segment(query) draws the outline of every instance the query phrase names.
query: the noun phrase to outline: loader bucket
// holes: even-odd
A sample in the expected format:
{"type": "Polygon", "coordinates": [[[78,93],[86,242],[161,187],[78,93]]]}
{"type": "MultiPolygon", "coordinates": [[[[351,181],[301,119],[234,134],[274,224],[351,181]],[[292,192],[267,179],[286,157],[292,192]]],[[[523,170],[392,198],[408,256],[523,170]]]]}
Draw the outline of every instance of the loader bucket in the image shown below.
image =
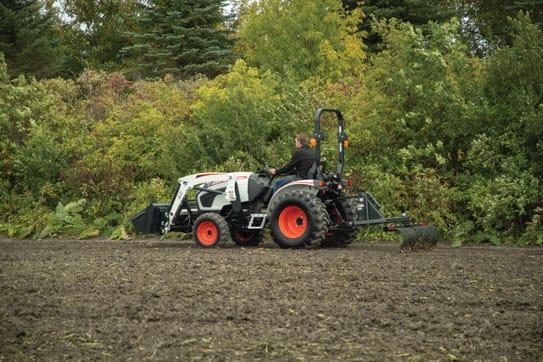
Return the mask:
{"type": "Polygon", "coordinates": [[[130,218],[130,220],[134,226],[135,230],[143,234],[160,234],[160,229],[162,221],[165,219],[170,206],[169,204],[151,204],[145,209],[136,215],[130,218]]]}
{"type": "Polygon", "coordinates": [[[436,227],[428,225],[413,225],[415,226],[396,227],[388,228],[388,231],[396,231],[400,233],[402,237],[402,242],[400,246],[400,252],[406,252],[423,249],[424,250],[429,249],[437,244],[440,236],[440,232],[436,227]]]}

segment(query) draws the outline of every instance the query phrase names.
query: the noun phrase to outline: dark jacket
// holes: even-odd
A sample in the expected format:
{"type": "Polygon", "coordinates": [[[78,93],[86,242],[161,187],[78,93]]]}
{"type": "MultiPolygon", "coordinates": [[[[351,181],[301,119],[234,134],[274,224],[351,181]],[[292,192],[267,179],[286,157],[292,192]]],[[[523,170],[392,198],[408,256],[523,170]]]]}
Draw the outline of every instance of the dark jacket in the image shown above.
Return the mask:
{"type": "Polygon", "coordinates": [[[276,175],[282,175],[291,174],[295,172],[297,177],[304,179],[308,178],[308,172],[316,160],[316,156],[314,150],[309,147],[309,145],[303,145],[294,152],[290,161],[283,167],[276,170],[276,175]]]}

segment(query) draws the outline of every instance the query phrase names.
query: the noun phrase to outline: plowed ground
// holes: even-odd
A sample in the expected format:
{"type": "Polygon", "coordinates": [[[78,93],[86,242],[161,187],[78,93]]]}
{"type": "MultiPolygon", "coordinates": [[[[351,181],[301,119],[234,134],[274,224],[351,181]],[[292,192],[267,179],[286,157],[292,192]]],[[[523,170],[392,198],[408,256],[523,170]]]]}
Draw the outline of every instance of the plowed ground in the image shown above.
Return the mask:
{"type": "Polygon", "coordinates": [[[30,241],[0,240],[0,360],[128,360],[313,361],[383,361],[434,360],[543,361],[543,249],[478,246],[457,248],[441,245],[430,251],[401,254],[394,243],[356,243],[344,249],[282,250],[269,241],[256,248],[227,247],[210,250],[198,249],[192,241],[154,238],[131,242],[58,240],[30,241]]]}

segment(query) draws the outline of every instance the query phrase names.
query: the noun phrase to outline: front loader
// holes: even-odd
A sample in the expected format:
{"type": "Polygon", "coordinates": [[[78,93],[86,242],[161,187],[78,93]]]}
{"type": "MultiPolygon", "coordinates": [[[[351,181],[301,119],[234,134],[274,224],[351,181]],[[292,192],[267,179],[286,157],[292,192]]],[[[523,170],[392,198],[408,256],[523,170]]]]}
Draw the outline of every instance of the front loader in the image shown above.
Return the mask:
{"type": "Polygon", "coordinates": [[[405,215],[386,218],[380,210],[381,206],[369,192],[353,193],[351,181],[342,178],[345,148],[349,140],[344,131],[344,120],[340,110],[323,108],[314,113],[315,127],[311,144],[315,149],[316,161],[309,173],[309,179],[290,182],[273,192],[274,177],[261,170],[254,172],[236,172],[226,173],[208,172],[191,175],[180,178],[172,200],[169,204],[152,204],[131,219],[136,231],[146,234],[163,234],[173,231],[191,232],[195,243],[204,248],[216,247],[232,241],[239,246],[256,246],[262,241],[265,230],[269,230],[274,242],[284,248],[344,246],[354,242],[360,227],[381,224],[384,231],[398,232],[402,235],[401,251],[428,248],[436,244],[439,238],[439,232],[435,227],[414,223],[405,215]],[[326,170],[326,163],[321,156],[321,146],[325,138],[321,128],[321,118],[324,113],[333,113],[337,119],[337,138],[338,158],[337,171],[326,170]]]}

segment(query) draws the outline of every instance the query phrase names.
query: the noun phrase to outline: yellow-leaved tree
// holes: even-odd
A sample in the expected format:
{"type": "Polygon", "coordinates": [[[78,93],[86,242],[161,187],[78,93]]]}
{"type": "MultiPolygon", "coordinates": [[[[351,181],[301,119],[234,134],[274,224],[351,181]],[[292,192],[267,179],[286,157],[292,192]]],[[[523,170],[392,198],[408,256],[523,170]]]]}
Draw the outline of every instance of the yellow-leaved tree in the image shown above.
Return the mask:
{"type": "Polygon", "coordinates": [[[310,0],[295,0],[286,2],[279,0],[268,0],[251,3],[241,10],[238,47],[249,65],[275,72],[300,81],[310,80],[319,81],[333,81],[354,75],[362,75],[366,55],[364,50],[363,35],[357,29],[364,16],[360,8],[348,13],[344,11],[340,0],[324,0],[317,2],[310,0]]]}

